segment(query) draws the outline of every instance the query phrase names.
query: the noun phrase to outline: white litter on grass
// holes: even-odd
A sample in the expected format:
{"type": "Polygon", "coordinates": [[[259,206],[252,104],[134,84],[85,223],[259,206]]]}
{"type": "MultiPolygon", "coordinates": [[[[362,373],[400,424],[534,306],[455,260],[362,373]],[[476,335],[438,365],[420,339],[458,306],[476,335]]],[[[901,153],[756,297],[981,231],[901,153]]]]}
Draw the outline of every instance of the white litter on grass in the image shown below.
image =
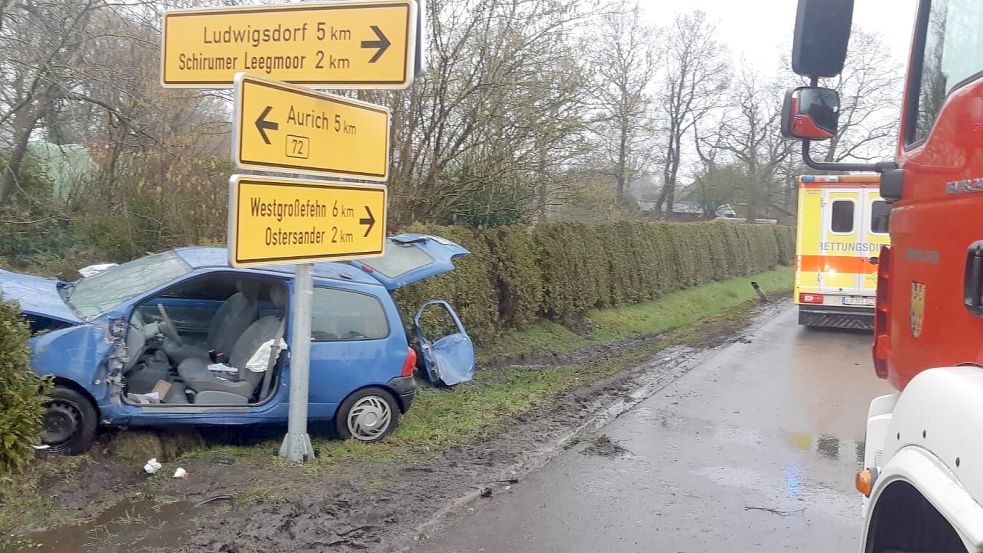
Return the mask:
{"type": "Polygon", "coordinates": [[[174,473],[172,478],[178,478],[182,479],[187,478],[188,474],[187,472],[184,468],[178,467],[174,473]]]}
{"type": "Polygon", "coordinates": [[[44,444],[40,445],[31,445],[32,448],[36,450],[45,450],[50,448],[50,445],[44,444]]]}
{"type": "Polygon", "coordinates": [[[156,458],[150,458],[143,468],[147,474],[154,474],[162,468],[162,463],[158,462],[156,458]]]}

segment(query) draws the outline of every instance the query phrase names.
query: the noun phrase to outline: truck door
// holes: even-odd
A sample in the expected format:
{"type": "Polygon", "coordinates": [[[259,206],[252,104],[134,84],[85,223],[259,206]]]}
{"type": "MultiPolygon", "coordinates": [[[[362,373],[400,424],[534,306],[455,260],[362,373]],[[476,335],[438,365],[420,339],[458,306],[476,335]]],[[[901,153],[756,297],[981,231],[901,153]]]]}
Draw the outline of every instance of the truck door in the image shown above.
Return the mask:
{"type": "Polygon", "coordinates": [[[822,252],[825,258],[820,276],[820,292],[832,294],[861,294],[862,280],[857,270],[856,254],[861,234],[860,228],[862,221],[860,214],[862,207],[862,193],[857,189],[842,189],[831,188],[824,190],[823,207],[823,227],[822,252]]]}
{"type": "Polygon", "coordinates": [[[983,274],[972,270],[970,247],[983,238],[980,221],[983,204],[983,133],[979,132],[983,119],[983,46],[978,29],[983,17],[983,0],[934,0],[921,3],[912,51],[898,160],[902,170],[900,199],[891,212],[892,260],[898,261],[891,269],[888,324],[878,339],[879,358],[888,360],[887,374],[891,383],[900,389],[923,368],[982,362],[983,311],[973,304],[980,302],[983,274]]]}

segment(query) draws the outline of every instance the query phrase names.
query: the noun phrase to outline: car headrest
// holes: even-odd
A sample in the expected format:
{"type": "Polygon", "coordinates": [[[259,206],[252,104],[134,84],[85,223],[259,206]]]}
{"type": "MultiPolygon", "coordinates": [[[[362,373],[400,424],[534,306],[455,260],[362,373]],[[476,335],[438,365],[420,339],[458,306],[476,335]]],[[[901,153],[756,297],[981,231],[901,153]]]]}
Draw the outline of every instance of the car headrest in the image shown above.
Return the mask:
{"type": "Polygon", "coordinates": [[[261,284],[257,281],[251,280],[240,280],[236,282],[236,289],[248,298],[255,301],[258,298],[261,284]]]}
{"type": "Polygon", "coordinates": [[[287,308],[288,299],[287,288],[281,283],[275,283],[270,286],[269,295],[272,302],[276,307],[283,309],[287,308]]]}

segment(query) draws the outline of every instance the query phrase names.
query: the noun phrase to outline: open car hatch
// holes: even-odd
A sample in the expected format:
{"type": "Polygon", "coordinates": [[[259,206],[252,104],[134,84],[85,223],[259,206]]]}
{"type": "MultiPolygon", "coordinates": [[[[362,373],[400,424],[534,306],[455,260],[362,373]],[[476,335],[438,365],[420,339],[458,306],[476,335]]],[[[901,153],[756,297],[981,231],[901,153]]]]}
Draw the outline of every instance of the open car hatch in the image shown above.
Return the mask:
{"type": "Polygon", "coordinates": [[[454,266],[452,262],[454,258],[468,254],[468,250],[451,241],[435,236],[412,233],[406,233],[387,238],[384,256],[362,261],[349,261],[350,264],[361,269],[372,276],[390,291],[394,290],[415,282],[453,270],[454,266]]]}
{"type": "Polygon", "coordinates": [[[431,300],[422,305],[414,318],[414,329],[420,344],[425,369],[429,380],[434,384],[450,386],[473,379],[475,366],[475,354],[472,341],[458,316],[449,303],[443,300],[431,300]],[[425,311],[429,308],[443,309],[453,322],[454,328],[452,332],[434,340],[426,335],[421,321],[425,311]]]}

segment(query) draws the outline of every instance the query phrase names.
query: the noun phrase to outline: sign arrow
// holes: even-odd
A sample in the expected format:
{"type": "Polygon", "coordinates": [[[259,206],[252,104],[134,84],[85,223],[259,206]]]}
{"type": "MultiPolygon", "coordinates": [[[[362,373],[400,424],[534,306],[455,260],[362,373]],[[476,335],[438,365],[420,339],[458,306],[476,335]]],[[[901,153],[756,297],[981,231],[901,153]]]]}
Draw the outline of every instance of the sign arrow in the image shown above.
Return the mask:
{"type": "Polygon", "coordinates": [[[271,121],[267,121],[266,118],[273,106],[266,106],[266,107],[255,122],[256,127],[265,143],[270,146],[271,142],[266,132],[268,130],[278,130],[279,124],[271,121]]]}
{"type": "Polygon", "coordinates": [[[365,49],[370,48],[378,48],[377,52],[374,55],[369,61],[369,63],[375,63],[389,47],[392,44],[378,26],[372,24],[371,28],[377,36],[378,40],[372,41],[361,41],[361,48],[365,49]]]}
{"type": "Polygon", "coordinates": [[[359,225],[369,225],[362,237],[367,237],[373,228],[376,221],[368,205],[362,207],[364,207],[369,217],[359,219],[359,225]]]}

